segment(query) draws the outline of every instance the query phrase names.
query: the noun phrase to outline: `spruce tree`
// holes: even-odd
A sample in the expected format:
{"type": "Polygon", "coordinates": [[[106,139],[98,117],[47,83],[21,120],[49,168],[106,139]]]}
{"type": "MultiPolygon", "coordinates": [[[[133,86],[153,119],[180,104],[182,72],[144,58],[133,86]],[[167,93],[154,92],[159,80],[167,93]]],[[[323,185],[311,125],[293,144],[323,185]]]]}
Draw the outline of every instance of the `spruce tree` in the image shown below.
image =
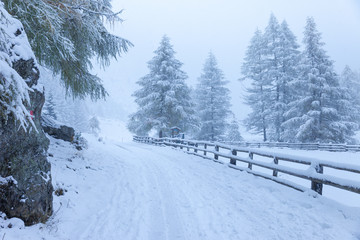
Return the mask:
{"type": "Polygon", "coordinates": [[[263,77],[271,82],[271,91],[270,96],[268,100],[271,110],[270,119],[271,124],[269,127],[269,137],[271,140],[275,140],[279,141],[281,132],[282,111],[283,107],[281,96],[281,90],[283,83],[281,76],[280,68],[281,60],[280,51],[281,47],[281,30],[278,21],[275,16],[271,14],[268,24],[263,35],[263,38],[265,45],[264,51],[265,55],[263,59],[265,65],[266,71],[264,71],[263,77]]]}
{"type": "Polygon", "coordinates": [[[294,85],[297,91],[296,99],[290,103],[290,108],[286,115],[290,117],[284,124],[284,126],[296,132],[295,139],[302,142],[346,142],[349,137],[354,134],[353,130],[355,125],[348,117],[346,113],[349,102],[343,97],[343,93],[340,88],[338,77],[334,70],[333,63],[326,54],[323,48],[324,44],[321,40],[321,35],[316,28],[316,25],[313,18],[308,18],[305,29],[303,42],[305,46],[299,66],[300,75],[299,79],[294,85]]]}
{"type": "Polygon", "coordinates": [[[271,109],[269,131],[269,140],[282,141],[284,137],[284,129],[282,125],[285,121],[284,114],[287,109],[287,105],[291,98],[292,93],[290,91],[290,82],[297,77],[297,73],[296,69],[299,58],[298,44],[296,42],[296,38],[289,28],[287,22],[283,21],[281,25],[277,21],[276,17],[272,14],[263,36],[264,42],[265,43],[263,60],[265,69],[263,77],[271,82],[270,87],[271,87],[271,91],[268,103],[271,109]]]}
{"type": "Polygon", "coordinates": [[[239,125],[237,120],[236,120],[234,116],[230,123],[227,129],[227,132],[226,141],[235,142],[243,141],[243,139],[240,133],[239,129],[239,125]]]}
{"type": "Polygon", "coordinates": [[[251,87],[247,88],[248,95],[246,97],[245,102],[251,107],[252,111],[245,120],[245,124],[249,130],[251,130],[257,133],[262,133],[264,142],[268,140],[268,130],[271,120],[271,95],[272,83],[271,79],[265,77],[266,71],[266,65],[263,59],[266,55],[266,47],[262,32],[258,29],[252,38],[249,46],[248,47],[242,68],[243,80],[251,80],[251,87]]]}
{"type": "Polygon", "coordinates": [[[298,77],[298,72],[297,68],[299,63],[300,57],[299,45],[297,43],[295,35],[290,30],[286,21],[283,21],[280,27],[280,45],[277,57],[278,57],[279,61],[278,76],[275,86],[275,104],[273,108],[273,115],[275,131],[275,136],[272,138],[277,141],[285,141],[287,132],[283,124],[287,119],[285,115],[289,108],[289,103],[293,100],[293,96],[296,95],[296,89],[294,89],[292,85],[298,77]]]}
{"type": "Polygon", "coordinates": [[[198,80],[199,82],[196,89],[197,101],[197,113],[200,123],[200,129],[198,133],[198,139],[215,141],[224,139],[226,134],[227,120],[228,115],[231,113],[230,108],[230,101],[229,90],[224,86],[228,83],[224,79],[224,74],[218,66],[217,61],[214,55],[210,53],[203,67],[203,72],[198,80]]]}
{"type": "Polygon", "coordinates": [[[90,73],[92,66],[91,59],[96,58],[100,64],[104,67],[110,63],[110,58],[114,58],[127,51],[129,46],[133,46],[130,42],[120,37],[110,34],[104,26],[104,21],[112,22],[117,21],[123,21],[119,17],[119,13],[112,12],[111,7],[110,0],[86,0],[80,1],[66,0],[58,1],[52,0],[48,1],[42,0],[3,0],[6,10],[12,15],[22,22],[30,42],[32,48],[39,63],[49,68],[56,74],[60,74],[62,80],[67,92],[73,96],[82,98],[88,96],[94,99],[104,98],[107,94],[100,79],[95,75],[90,73]]]}
{"type": "Polygon", "coordinates": [[[130,121],[128,125],[129,130],[136,134],[143,135],[148,134],[149,131],[153,129],[157,131],[168,132],[171,127],[179,127],[183,132],[196,126],[194,115],[194,107],[190,97],[190,90],[185,83],[187,75],[181,68],[183,64],[175,58],[175,53],[168,37],[164,36],[161,41],[159,48],[155,51],[155,55],[152,60],[148,62],[149,73],[137,82],[142,87],[133,94],[139,107],[138,111],[130,116],[130,121]]]}
{"type": "Polygon", "coordinates": [[[358,74],[352,70],[349,66],[345,66],[345,67],[341,74],[340,79],[340,83],[343,90],[344,96],[346,99],[350,101],[351,105],[351,109],[347,109],[347,115],[349,115],[351,119],[354,119],[359,126],[360,124],[360,93],[359,95],[360,89],[360,78],[358,74]]]}
{"type": "Polygon", "coordinates": [[[47,115],[51,116],[53,119],[57,120],[57,115],[55,111],[56,105],[54,101],[54,98],[52,93],[50,91],[49,93],[45,103],[44,110],[46,111],[47,115]]]}

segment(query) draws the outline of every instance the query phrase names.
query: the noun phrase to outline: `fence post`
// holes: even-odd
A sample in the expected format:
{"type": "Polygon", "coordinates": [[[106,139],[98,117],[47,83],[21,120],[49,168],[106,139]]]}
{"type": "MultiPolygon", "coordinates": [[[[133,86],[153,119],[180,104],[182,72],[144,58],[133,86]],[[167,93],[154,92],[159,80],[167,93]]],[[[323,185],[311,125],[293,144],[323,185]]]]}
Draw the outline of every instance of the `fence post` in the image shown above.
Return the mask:
{"type": "Polygon", "coordinates": [[[194,152],[197,153],[198,143],[195,143],[195,147],[194,152]]]}
{"type": "MultiPolygon", "coordinates": [[[[311,189],[318,193],[318,194],[322,195],[323,184],[318,182],[312,181],[311,184],[311,189]]],[[[315,168],[316,172],[322,174],[323,172],[323,166],[318,164],[318,165],[315,166],[315,168]]]]}
{"type": "MultiPolygon", "coordinates": [[[[232,158],[230,158],[230,164],[235,165],[236,165],[236,159],[232,158]]],[[[237,156],[237,151],[233,149],[232,152],[231,150],[232,155],[237,156]]]]}
{"type": "Polygon", "coordinates": [[[183,146],[183,141],[181,140],[179,141],[181,146],[180,145],[180,149],[184,149],[183,148],[182,144],[183,146]]]}
{"type": "MultiPolygon", "coordinates": [[[[252,161],[253,159],[253,153],[251,152],[249,152],[249,157],[252,161]]],[[[248,166],[249,169],[252,170],[252,163],[249,163],[248,166]]]]}
{"type": "MultiPolygon", "coordinates": [[[[276,177],[278,176],[278,171],[277,170],[273,170],[273,176],[276,177]]],[[[278,158],[276,157],[274,157],[274,161],[273,159],[274,164],[278,165],[278,158]]]]}
{"type": "Polygon", "coordinates": [[[190,142],[187,142],[187,147],[188,145],[187,149],[188,153],[190,150],[189,145],[190,147],[190,142]]]}
{"type": "Polygon", "coordinates": [[[204,156],[206,156],[207,152],[206,153],[207,145],[205,142],[204,147],[205,150],[204,151],[204,156]]]}
{"type": "MultiPolygon", "coordinates": [[[[215,151],[218,152],[219,152],[219,146],[215,145],[215,151]]],[[[218,156],[215,152],[214,154],[214,159],[217,160],[218,160],[218,156]]]]}

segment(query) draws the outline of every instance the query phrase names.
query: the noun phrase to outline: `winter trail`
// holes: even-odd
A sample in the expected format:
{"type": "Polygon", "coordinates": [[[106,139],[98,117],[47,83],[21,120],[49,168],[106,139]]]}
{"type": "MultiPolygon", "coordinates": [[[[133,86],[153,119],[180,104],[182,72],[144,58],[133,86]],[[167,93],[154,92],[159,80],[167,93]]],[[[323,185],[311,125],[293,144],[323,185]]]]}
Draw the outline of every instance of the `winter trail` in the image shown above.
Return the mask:
{"type": "MultiPolygon", "coordinates": [[[[5,239],[88,240],[177,240],[183,240],[294,239],[360,239],[360,209],[348,207],[323,197],[314,198],[308,195],[269,181],[241,172],[202,158],[186,154],[182,150],[136,143],[100,142],[88,135],[89,147],[80,154],[75,150],[70,151],[71,146],[64,142],[52,139],[50,151],[56,156],[52,159],[52,172],[54,185],[64,187],[67,191],[64,196],[55,196],[54,205],[56,212],[48,223],[23,229],[5,229],[5,239]],[[68,159],[73,154],[79,158],[68,159]]],[[[4,236],[3,231],[0,227],[0,236],[4,236]]]]}
{"type": "Polygon", "coordinates": [[[134,143],[112,145],[107,151],[108,158],[114,161],[112,171],[108,174],[109,180],[114,186],[108,202],[104,204],[104,210],[91,220],[91,224],[82,234],[80,239],[119,239],[147,239],[151,240],[172,239],[304,239],[355,239],[360,235],[351,227],[360,226],[360,215],[353,214],[350,210],[331,201],[323,198],[314,198],[307,195],[247,174],[230,169],[210,161],[197,157],[188,155],[179,150],[134,143]]]}

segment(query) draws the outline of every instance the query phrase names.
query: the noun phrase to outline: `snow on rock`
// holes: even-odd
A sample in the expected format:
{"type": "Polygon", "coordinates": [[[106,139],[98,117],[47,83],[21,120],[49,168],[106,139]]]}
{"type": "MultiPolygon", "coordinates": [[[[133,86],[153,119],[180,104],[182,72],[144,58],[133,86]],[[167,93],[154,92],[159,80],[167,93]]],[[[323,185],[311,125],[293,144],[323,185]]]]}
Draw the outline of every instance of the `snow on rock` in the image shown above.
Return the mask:
{"type": "Polygon", "coordinates": [[[11,220],[0,219],[0,238],[9,239],[72,239],[76,240],[107,239],[145,239],[149,240],[174,239],[320,239],[360,239],[360,208],[353,208],[345,206],[321,196],[315,198],[309,195],[243,172],[237,171],[202,158],[185,154],[180,150],[134,143],[122,143],[121,141],[109,140],[105,143],[98,141],[95,137],[88,135],[89,148],[79,152],[70,143],[51,138],[50,148],[52,168],[52,181],[56,191],[54,197],[54,214],[46,224],[39,224],[21,229],[7,227],[11,220]]]}
{"type": "Polygon", "coordinates": [[[71,127],[65,125],[52,118],[51,117],[46,115],[42,115],[41,120],[41,124],[43,128],[44,131],[48,134],[58,139],[61,139],[70,142],[74,140],[75,134],[75,130],[71,127]]]}
{"type": "Polygon", "coordinates": [[[37,65],[35,58],[22,25],[19,21],[11,16],[4,8],[4,4],[0,1],[0,106],[6,114],[12,113],[24,129],[26,128],[29,122],[33,124],[31,117],[24,104],[29,104],[30,102],[29,91],[32,91],[25,82],[30,80],[28,79],[23,79],[15,69],[17,69],[13,65],[21,61],[27,61],[31,59],[34,66],[37,65]]]}
{"type": "Polygon", "coordinates": [[[39,73],[37,62],[31,50],[26,34],[22,25],[19,21],[9,15],[4,8],[4,4],[0,1],[0,176],[4,178],[11,176],[19,183],[10,182],[0,185],[0,209],[10,217],[17,217],[23,219],[26,225],[30,225],[40,222],[45,222],[52,213],[52,193],[51,176],[47,174],[50,170],[50,165],[47,161],[47,156],[48,140],[41,130],[40,119],[42,107],[45,101],[43,91],[38,85],[39,73]]]}

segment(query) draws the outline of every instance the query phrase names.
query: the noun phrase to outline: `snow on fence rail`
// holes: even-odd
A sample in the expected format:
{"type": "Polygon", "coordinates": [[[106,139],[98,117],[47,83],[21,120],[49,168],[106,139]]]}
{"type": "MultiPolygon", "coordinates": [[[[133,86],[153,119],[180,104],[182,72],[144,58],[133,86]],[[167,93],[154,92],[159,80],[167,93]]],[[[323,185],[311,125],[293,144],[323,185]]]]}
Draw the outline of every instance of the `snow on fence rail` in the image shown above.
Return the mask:
{"type": "Polygon", "coordinates": [[[240,146],[241,147],[254,147],[258,148],[263,147],[268,147],[273,148],[271,147],[284,148],[296,149],[305,150],[321,150],[323,151],[342,152],[350,151],[355,152],[359,152],[360,150],[360,145],[335,144],[313,143],[295,143],[273,142],[229,142],[225,141],[227,142],[223,142],[224,144],[240,146]]]}
{"type": "Polygon", "coordinates": [[[324,174],[324,168],[329,168],[357,174],[360,174],[360,166],[348,164],[337,163],[305,157],[294,156],[286,154],[276,153],[272,153],[268,151],[246,147],[241,147],[219,143],[180,139],[144,137],[134,136],[133,141],[138,142],[159,145],[164,145],[182,149],[186,148],[188,153],[203,157],[227,165],[231,168],[247,172],[279,183],[303,192],[308,191],[309,189],[293,182],[278,177],[279,172],[311,181],[311,190],[321,195],[324,184],[345,190],[360,194],[360,182],[341,178],[324,174]],[[310,166],[305,170],[301,170],[286,166],[279,165],[281,161],[310,166]],[[254,165],[266,169],[272,170],[272,175],[252,170],[254,165]],[[271,163],[257,160],[258,157],[271,158],[271,163]],[[246,163],[247,167],[236,166],[238,162],[246,163]],[[219,156],[229,160],[229,163],[219,160],[219,156]],[[244,157],[238,156],[238,153],[244,153],[248,156],[244,157]],[[228,153],[224,152],[225,149],[228,153]]]}

